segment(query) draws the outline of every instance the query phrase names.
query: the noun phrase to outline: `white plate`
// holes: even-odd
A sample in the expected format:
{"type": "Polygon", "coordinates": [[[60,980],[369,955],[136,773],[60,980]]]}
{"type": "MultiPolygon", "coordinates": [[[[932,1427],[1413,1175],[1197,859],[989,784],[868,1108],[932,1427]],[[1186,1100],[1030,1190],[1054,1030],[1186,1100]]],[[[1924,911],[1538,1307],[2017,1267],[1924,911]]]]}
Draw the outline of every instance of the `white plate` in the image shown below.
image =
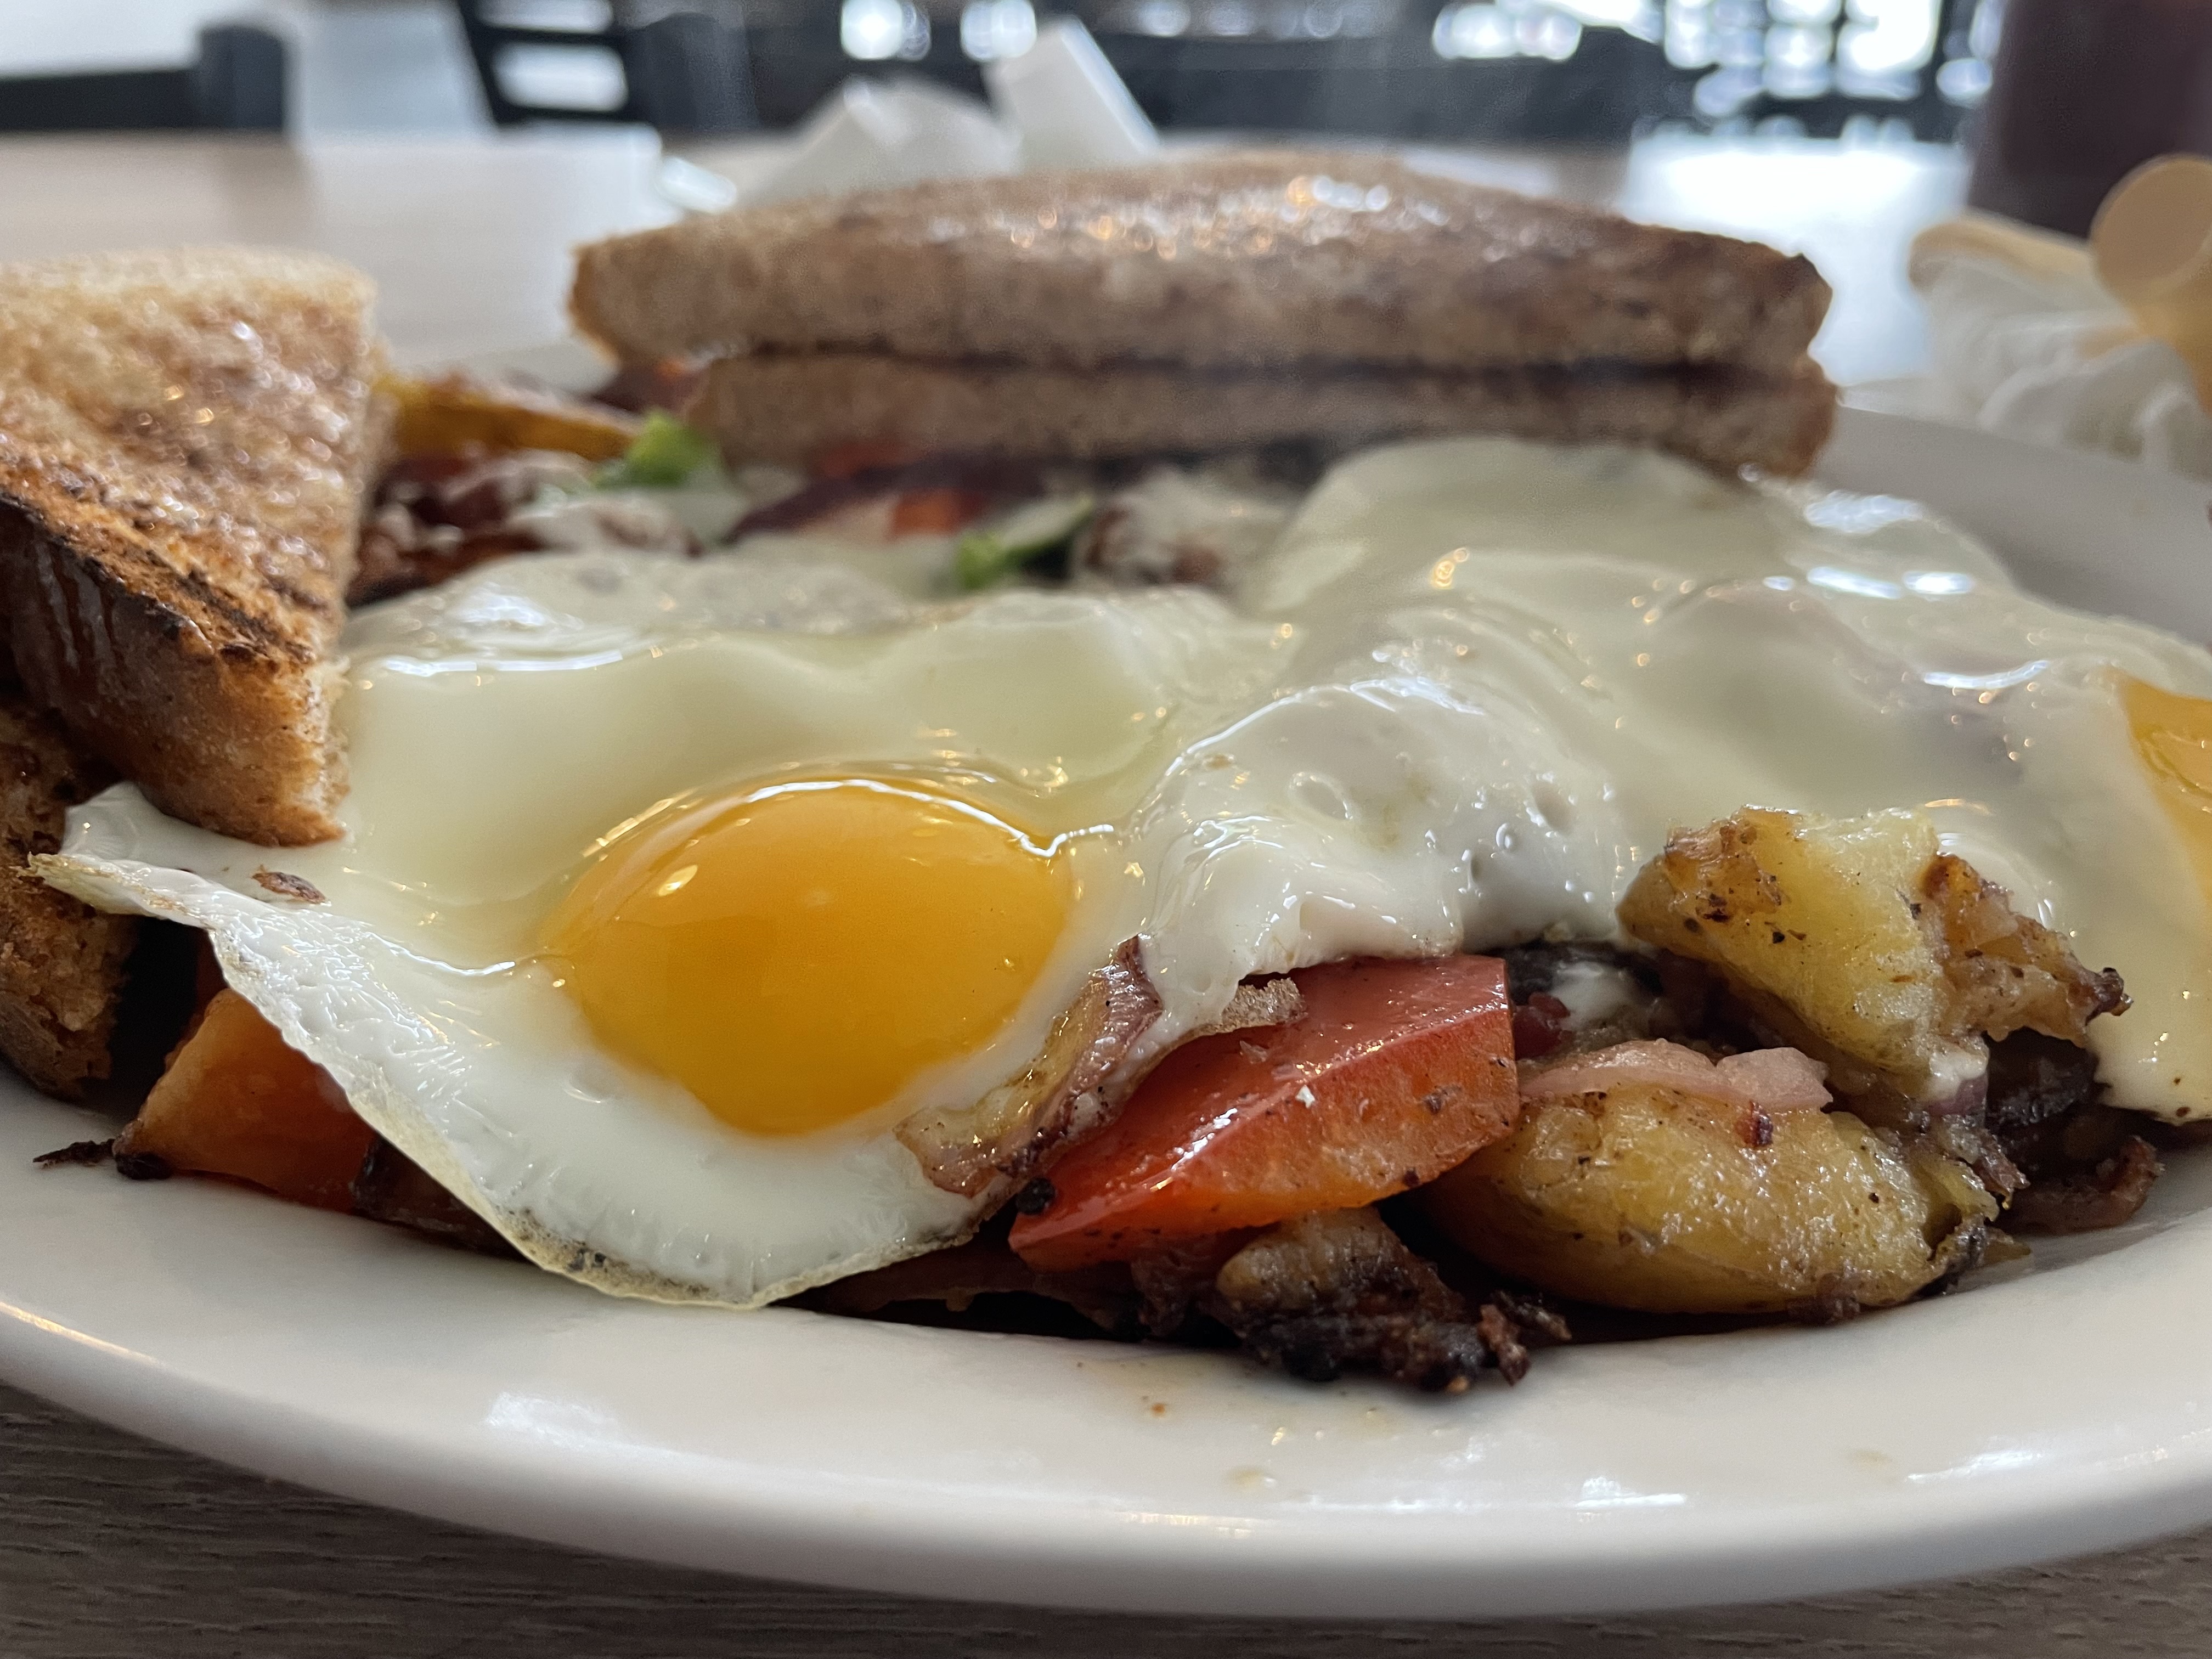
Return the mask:
{"type": "MultiPolygon", "coordinates": [[[[0,1109],[0,1376],[127,1428],[276,1476],[462,1522],[670,1562],[877,1589],[1158,1611],[1412,1617],[1607,1611],[1837,1591],[2118,1545],[2212,1516],[2212,1155],[2183,1158],[2130,1227],[2039,1250],[2037,1269],[1830,1330],[1779,1329],[1543,1353],[1526,1384],[1431,1400],[1377,1384],[1300,1385],[1217,1354],[931,1331],[772,1310],[752,1316],[614,1301],[555,1279],[206,1182],[134,1186],[99,1170],[33,1169],[32,1155],[96,1131],[88,1115],[24,1095],[0,1109]]],[[[1881,415],[1848,410],[1826,471],[1838,482],[1931,500],[1996,541],[2045,590],[2212,638],[2204,491],[2128,466],[1881,415]]]]}

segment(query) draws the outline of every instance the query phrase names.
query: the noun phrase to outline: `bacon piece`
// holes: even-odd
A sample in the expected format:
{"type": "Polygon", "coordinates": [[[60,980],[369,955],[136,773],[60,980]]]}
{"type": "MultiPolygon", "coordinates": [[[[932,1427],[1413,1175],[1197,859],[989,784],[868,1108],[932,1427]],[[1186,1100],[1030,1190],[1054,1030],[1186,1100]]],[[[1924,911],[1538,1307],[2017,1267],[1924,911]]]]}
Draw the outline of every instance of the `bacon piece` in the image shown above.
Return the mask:
{"type": "Polygon", "coordinates": [[[1370,1207],[1311,1213],[1274,1226],[1252,1238],[1221,1265],[1200,1306],[1230,1329],[1254,1358],[1308,1380],[1329,1381],[1348,1370],[1372,1371],[1430,1392],[1464,1391],[1481,1370],[1495,1369],[1510,1383],[1526,1373],[1529,1345],[1569,1340],[1565,1324],[1533,1300],[1493,1292],[1477,1308],[1445,1284],[1432,1265],[1413,1254],[1370,1207]]]}
{"type": "Polygon", "coordinates": [[[1040,1054],[1016,1077],[965,1109],[920,1113],[897,1126],[896,1135],[916,1157],[932,1183],[946,1191],[974,1198],[996,1188],[1008,1192],[1046,1168],[1058,1152],[1110,1121],[1121,1103],[1107,1099],[1100,1088],[1134,1042],[1160,1014],[1160,999],[1143,974],[1139,942],[1133,938],[1120,945],[1110,961],[1091,975],[1075,1000],[1054,1024],[1040,1054]]]}
{"type": "Polygon", "coordinates": [[[1566,1004],[1547,992],[1537,992],[1513,1008],[1512,1028],[1516,1058],[1525,1061],[1543,1059],[1557,1052],[1565,1041],[1571,1014],[1566,1004]]]}

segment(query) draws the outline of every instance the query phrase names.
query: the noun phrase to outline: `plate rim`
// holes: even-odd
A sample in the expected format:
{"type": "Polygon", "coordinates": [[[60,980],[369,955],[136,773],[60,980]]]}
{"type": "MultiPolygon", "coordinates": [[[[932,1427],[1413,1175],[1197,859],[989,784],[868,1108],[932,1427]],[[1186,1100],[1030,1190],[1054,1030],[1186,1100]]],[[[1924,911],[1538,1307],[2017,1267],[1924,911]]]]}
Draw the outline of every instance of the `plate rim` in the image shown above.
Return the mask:
{"type": "MultiPolygon", "coordinates": [[[[1381,1526],[1152,1515],[988,1498],[945,1510],[944,1489],[911,1483],[895,1500],[877,1492],[863,1503],[763,1481],[739,1498],[656,1484],[606,1458],[547,1462],[512,1446],[465,1459],[434,1440],[337,1426],[331,1416],[189,1376],[183,1368],[0,1301],[0,1379],[124,1430],[272,1478],[465,1526],[663,1565],[875,1593],[1082,1610],[1347,1620],[1463,1620],[1613,1613],[1790,1600],[1965,1576],[2139,1543],[2212,1517],[2212,1428],[2185,1436],[2179,1449],[2090,1461],[1991,1505],[1966,1483],[1917,1499],[1907,1525],[1882,1497],[1729,1518],[1703,1517],[1691,1538],[1633,1510],[1553,1524],[1523,1555],[1468,1572],[1472,1547],[1501,1543],[1462,1516],[1408,1531],[1381,1526]]],[[[1065,1341],[844,1322],[787,1309],[740,1317],[952,1341],[974,1354],[1000,1343],[1066,1356],[1065,1341]]],[[[256,1228],[351,1227],[352,1218],[270,1206],[260,1196],[233,1190],[256,1228]]],[[[1400,1397],[1387,1385],[1364,1379],[1326,1387],[1340,1403],[1400,1397]]],[[[1481,1411],[1501,1398],[1492,1388],[1435,1407],[1481,1411]]],[[[1687,1349],[1737,1339],[1690,1337],[1616,1347],[1687,1349]]],[[[1275,1381],[1230,1355],[1182,1356],[1275,1381]]],[[[2197,1212],[2191,1243],[2212,1243],[2212,1212],[2197,1212]]],[[[72,1112],[14,1087],[65,1124],[72,1112]]],[[[1938,1316],[1964,1301],[1914,1304],[1938,1316]]],[[[513,1264],[468,1260],[459,1265],[511,1272],[513,1264]]],[[[1820,1342],[1821,1332],[1776,1332],[1820,1342]]]]}
{"type": "MultiPolygon", "coordinates": [[[[900,1500],[801,1494],[763,1479],[735,1503],[722,1486],[656,1484],[638,1468],[581,1456],[555,1465],[507,1445],[456,1458],[449,1447],[302,1409],[274,1407],[267,1392],[195,1374],[178,1358],[118,1342],[12,1295],[0,1270],[0,1378],[122,1429],[279,1479],[441,1519],[616,1555],[840,1588],[1075,1608],[1322,1618],[1460,1618],[1613,1613],[1791,1598],[1944,1577],[2124,1546],[2212,1518],[2212,1433],[2184,1433],[2132,1455],[2087,1459],[2004,1487],[1996,1510],[1969,1481],[1915,1499],[1908,1517],[1895,1501],[1870,1497],[1784,1526],[1771,1511],[1735,1521],[1700,1515],[1692,1529],[1632,1508],[1529,1530],[1524,1559],[1504,1555],[1470,1568],[1462,1552],[1482,1530],[1447,1517],[1358,1527],[1307,1517],[1148,1516],[1094,1504],[1039,1516],[1036,1504],[969,1499],[933,1536],[922,1521],[945,1518],[945,1490],[916,1486],[900,1500]],[[1560,1549],[1553,1534],[1589,1540],[1589,1552],[1560,1549]]],[[[61,1133],[83,1114],[27,1094],[30,1113],[10,1105],[0,1144],[21,1143],[27,1121],[61,1133]]],[[[1846,418],[1921,443],[1955,442],[1955,427],[1862,409],[1846,418]]],[[[1968,1297],[1893,1312],[1888,1322],[1972,1305],[2013,1288],[2001,1285],[1968,1297]]],[[[2212,1231],[2212,1212],[2160,1235],[2166,1247],[2212,1231]]],[[[351,1222],[280,1212],[270,1233],[351,1222]]],[[[1372,1388],[1347,1382],[1310,1398],[1369,1400],[1372,1388]]],[[[788,1322],[823,1317],[778,1309],[758,1317],[788,1322]]],[[[1477,1412],[1502,1396],[1488,1389],[1464,1399],[1477,1412]]],[[[2180,1422],[2200,1412],[2195,1398],[2179,1403],[2180,1422]]],[[[1975,432],[1981,443],[2032,447],[1975,432]]],[[[970,1344],[974,1334],[928,1333],[970,1344]]]]}

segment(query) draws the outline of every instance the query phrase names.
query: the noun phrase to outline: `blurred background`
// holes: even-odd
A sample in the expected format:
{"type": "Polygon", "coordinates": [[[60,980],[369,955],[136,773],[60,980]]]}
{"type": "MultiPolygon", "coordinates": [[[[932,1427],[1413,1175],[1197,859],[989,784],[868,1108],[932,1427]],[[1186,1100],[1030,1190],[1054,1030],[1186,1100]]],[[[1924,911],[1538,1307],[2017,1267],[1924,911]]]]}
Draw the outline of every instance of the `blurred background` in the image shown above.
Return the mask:
{"type": "MultiPolygon", "coordinates": [[[[386,328],[415,356],[529,342],[560,332],[567,248],[585,239],[742,199],[896,177],[911,158],[1008,142],[981,99],[1016,118],[1024,161],[1052,163],[1033,122],[1079,124],[1047,68],[1076,32],[1090,86],[1121,82],[1168,144],[1236,134],[1407,144],[1462,177],[1609,205],[1638,218],[1753,237],[1808,254],[1837,291],[1814,353],[1838,380],[1866,384],[1926,369],[1931,338],[1907,258],[1917,234],[1969,204],[2078,236],[2113,183],[2145,158],[2176,149],[2212,155],[2212,0],[0,0],[0,134],[15,135],[0,167],[0,248],[21,258],[165,240],[270,240],[319,246],[361,263],[384,282],[386,328]]],[[[1113,87],[1113,121],[1146,125],[1113,87]]]]}
{"type": "Polygon", "coordinates": [[[25,131],[177,126],[281,127],[307,134],[452,131],[542,120],[624,120],[691,134],[789,128],[854,72],[902,72],[980,94],[983,64],[1024,52],[1054,15],[1079,16],[1152,119],[1163,129],[1330,133],[1440,143],[1614,144],[1668,131],[1951,143],[1963,134],[1987,90],[2004,0],[0,0],[0,130],[25,131]]]}

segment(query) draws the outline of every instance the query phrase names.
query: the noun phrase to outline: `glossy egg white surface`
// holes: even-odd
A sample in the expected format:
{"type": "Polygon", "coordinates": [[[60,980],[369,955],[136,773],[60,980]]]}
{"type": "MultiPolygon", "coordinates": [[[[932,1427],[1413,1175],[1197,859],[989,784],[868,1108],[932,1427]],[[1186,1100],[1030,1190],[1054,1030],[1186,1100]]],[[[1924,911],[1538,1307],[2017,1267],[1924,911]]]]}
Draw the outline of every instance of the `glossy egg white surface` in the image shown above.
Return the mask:
{"type": "Polygon", "coordinates": [[[1754,804],[1843,814],[1901,805],[1929,812],[1951,844],[2131,987],[2137,1011],[2097,1028],[2102,1070],[2119,1103],[2181,1116],[2212,1108],[2212,1032],[2193,1014],[2211,986],[2212,934],[2187,848],[2142,772],[2118,690],[2122,672],[2186,696],[2212,696],[2212,657],[2137,624],[2081,617],[2021,594],[1986,551],[1902,501],[1826,492],[1743,489],[1657,456],[1467,439],[1373,451],[1334,470],[1228,603],[1196,592],[1002,592],[952,605],[917,602],[854,556],[808,562],[787,543],[694,562],[583,550],[502,562],[357,618],[344,714],[354,781],[342,842],[275,854],[172,823],[124,787],[82,808],[49,877],[95,902],[179,916],[209,930],[231,982],[335,1076],[364,1117],[544,1266],[618,1292],[745,1306],[959,1238],[985,1206],[933,1188],[891,1131],[918,1109],[963,1105],[1018,1072],[1087,974],[1134,934],[1164,1010],[1129,1065],[1218,1014],[1242,977],[1356,954],[1429,955],[1554,935],[1607,936],[1616,896],[1668,830],[1754,804]],[[796,1135],[734,1128],[669,1077],[610,1053],[541,948],[540,931],[565,890],[637,824],[718,789],[814,776],[919,780],[963,791],[1066,859],[1074,892],[1062,933],[1002,1027],[846,1121],[796,1135]],[[327,902],[290,902],[254,878],[271,866],[313,883],[327,902]]]}

